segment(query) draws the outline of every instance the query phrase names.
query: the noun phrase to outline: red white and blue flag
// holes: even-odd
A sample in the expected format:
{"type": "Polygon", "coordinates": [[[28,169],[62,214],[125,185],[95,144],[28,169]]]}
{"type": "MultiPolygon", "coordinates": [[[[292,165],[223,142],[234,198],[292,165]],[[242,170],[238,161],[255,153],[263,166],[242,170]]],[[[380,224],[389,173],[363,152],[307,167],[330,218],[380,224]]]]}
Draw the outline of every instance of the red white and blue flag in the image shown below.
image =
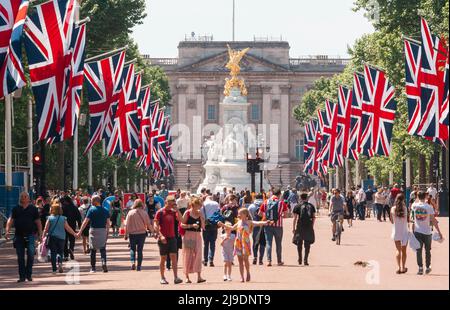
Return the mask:
{"type": "Polygon", "coordinates": [[[169,116],[164,119],[163,129],[164,128],[163,132],[165,133],[165,143],[164,148],[167,158],[167,165],[165,171],[165,176],[168,176],[172,174],[174,170],[174,166],[172,150],[172,145],[171,126],[169,116]]]}
{"type": "Polygon", "coordinates": [[[74,136],[78,121],[78,120],[82,98],[82,90],[84,78],[84,63],[85,55],[86,33],[86,24],[82,24],[74,28],[72,42],[71,41],[72,57],[71,66],[69,74],[69,82],[66,95],[64,99],[63,104],[60,110],[61,126],[60,134],[48,140],[50,144],[57,143],[69,139],[74,136]]]}
{"type": "Polygon", "coordinates": [[[362,110],[364,98],[365,85],[364,76],[355,73],[353,77],[352,106],[349,145],[349,158],[351,159],[358,160],[361,152],[361,144],[360,142],[362,134],[362,110]]]}
{"type": "Polygon", "coordinates": [[[426,20],[421,18],[421,30],[422,40],[421,59],[420,84],[421,88],[420,95],[422,115],[421,116],[422,119],[417,129],[417,134],[421,136],[443,140],[448,140],[448,126],[440,121],[445,119],[445,109],[442,109],[445,100],[444,96],[445,88],[445,70],[441,70],[444,68],[448,58],[448,51],[445,47],[444,40],[432,34],[430,29],[426,20]]]}
{"type": "Polygon", "coordinates": [[[338,125],[340,129],[341,133],[339,140],[338,154],[339,154],[346,158],[355,159],[350,149],[351,126],[352,118],[352,106],[353,94],[352,90],[342,86],[340,86],[338,90],[338,125]]]}
{"type": "Polygon", "coordinates": [[[367,152],[371,157],[376,154],[384,156],[389,156],[391,151],[391,143],[393,128],[397,107],[397,103],[394,98],[395,94],[395,88],[389,82],[384,72],[366,65],[365,68],[365,82],[369,100],[363,103],[363,128],[362,145],[363,153],[367,152]]]}
{"type": "Polygon", "coordinates": [[[124,68],[122,77],[123,79],[124,97],[119,101],[115,115],[113,131],[107,145],[107,152],[108,156],[118,155],[138,149],[140,143],[139,140],[139,124],[137,104],[139,91],[140,91],[140,75],[135,76],[135,68],[134,64],[129,64],[124,68]]]}
{"type": "Polygon", "coordinates": [[[423,112],[421,102],[421,84],[420,80],[421,74],[422,49],[421,45],[407,40],[404,41],[405,55],[406,58],[405,65],[406,74],[405,79],[408,109],[408,120],[409,118],[408,133],[411,135],[419,135],[418,130],[420,123],[426,121],[422,116],[423,112]]]}
{"type": "Polygon", "coordinates": [[[68,93],[69,83],[70,79],[69,76],[72,60],[71,44],[74,25],[74,4],[75,0],[54,0],[35,6],[35,12],[30,15],[26,20],[25,27],[25,45],[28,59],[31,83],[36,103],[36,110],[38,118],[38,133],[40,141],[60,135],[62,124],[61,112],[63,103],[68,93]]]}
{"type": "Polygon", "coordinates": [[[110,57],[97,61],[85,64],[85,75],[87,86],[89,104],[90,122],[90,138],[85,153],[86,153],[97,143],[104,139],[110,139],[114,125],[113,121],[115,117],[115,113],[119,102],[124,96],[122,76],[125,62],[125,52],[120,52],[110,57]]]}
{"type": "Polygon", "coordinates": [[[0,98],[12,93],[16,90],[23,87],[26,82],[22,62],[22,34],[29,4],[29,0],[2,0],[0,3],[0,79],[1,83],[0,90],[0,98]]]}
{"type": "Polygon", "coordinates": [[[343,160],[342,156],[339,152],[339,146],[338,142],[342,134],[342,130],[338,125],[338,105],[335,104],[328,100],[327,99],[325,106],[325,110],[318,114],[319,118],[319,124],[321,133],[323,138],[322,144],[322,149],[319,155],[320,160],[329,167],[342,166],[343,164],[343,160]]]}
{"type": "Polygon", "coordinates": [[[158,139],[160,135],[160,131],[162,127],[163,123],[164,113],[159,108],[160,104],[159,100],[152,104],[150,108],[151,110],[151,126],[149,144],[148,153],[146,157],[146,167],[158,172],[162,171],[161,164],[160,164],[158,139]]]}

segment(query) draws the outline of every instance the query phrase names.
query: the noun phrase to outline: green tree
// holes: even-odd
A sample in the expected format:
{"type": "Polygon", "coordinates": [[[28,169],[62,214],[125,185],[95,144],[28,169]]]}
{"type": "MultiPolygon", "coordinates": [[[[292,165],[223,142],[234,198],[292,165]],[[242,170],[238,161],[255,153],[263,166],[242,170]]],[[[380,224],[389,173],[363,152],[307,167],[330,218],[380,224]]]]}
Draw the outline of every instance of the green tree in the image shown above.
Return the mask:
{"type": "Polygon", "coordinates": [[[316,110],[322,106],[325,99],[335,100],[338,84],[351,84],[351,72],[362,71],[365,63],[369,63],[383,69],[396,89],[396,99],[398,103],[398,108],[392,140],[393,150],[390,157],[374,157],[364,162],[369,171],[374,176],[380,181],[387,182],[390,170],[394,171],[395,180],[401,180],[402,163],[407,155],[411,158],[414,166],[424,169],[425,165],[425,159],[430,157],[435,145],[421,138],[409,136],[407,130],[407,104],[405,88],[403,42],[402,36],[404,35],[416,38],[420,35],[420,15],[427,19],[434,33],[440,34],[448,38],[449,1],[429,0],[424,1],[416,0],[377,0],[377,6],[373,6],[373,0],[356,0],[355,5],[355,11],[362,10],[366,12],[366,16],[372,19],[376,32],[362,36],[349,50],[352,60],[343,73],[332,78],[318,80],[310,91],[305,94],[299,106],[294,109],[294,116],[302,124],[311,117],[315,117],[316,110]]]}

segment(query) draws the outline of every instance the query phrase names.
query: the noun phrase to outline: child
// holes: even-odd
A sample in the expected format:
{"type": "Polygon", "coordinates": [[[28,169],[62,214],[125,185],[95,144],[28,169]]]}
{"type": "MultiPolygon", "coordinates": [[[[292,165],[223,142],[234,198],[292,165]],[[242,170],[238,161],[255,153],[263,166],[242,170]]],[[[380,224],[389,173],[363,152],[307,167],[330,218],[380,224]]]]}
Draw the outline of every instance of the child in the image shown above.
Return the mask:
{"type": "Polygon", "coordinates": [[[224,224],[220,222],[217,224],[221,227],[229,228],[231,230],[236,230],[237,232],[234,247],[234,253],[238,258],[241,277],[241,282],[249,281],[251,280],[250,271],[249,257],[251,254],[252,246],[251,248],[250,236],[252,232],[254,226],[264,226],[268,225],[269,221],[253,221],[249,220],[250,216],[248,209],[243,208],[238,211],[238,221],[234,226],[224,224]],[[247,273],[246,281],[244,275],[244,274],[244,266],[247,273]]]}
{"type": "Polygon", "coordinates": [[[221,236],[222,241],[221,243],[222,249],[222,253],[224,264],[224,278],[223,276],[224,281],[232,281],[231,276],[232,267],[234,251],[235,234],[232,234],[231,223],[227,221],[224,227],[224,232],[221,236]]]}

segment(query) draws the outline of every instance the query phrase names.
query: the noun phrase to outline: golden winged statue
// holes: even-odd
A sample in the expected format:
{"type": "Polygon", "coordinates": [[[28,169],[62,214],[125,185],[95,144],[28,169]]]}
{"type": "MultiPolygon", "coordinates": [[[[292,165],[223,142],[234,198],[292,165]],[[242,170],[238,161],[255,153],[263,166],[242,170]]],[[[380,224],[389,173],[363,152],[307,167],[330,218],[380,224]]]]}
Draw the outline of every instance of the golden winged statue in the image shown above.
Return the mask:
{"type": "Polygon", "coordinates": [[[243,79],[239,79],[238,76],[241,70],[240,63],[242,59],[247,53],[251,49],[249,48],[240,51],[231,49],[231,47],[227,44],[228,49],[229,59],[228,63],[226,64],[226,68],[230,70],[231,79],[226,79],[225,91],[224,92],[225,96],[230,96],[232,88],[236,87],[240,88],[242,96],[247,96],[247,90],[245,86],[245,83],[243,79]]]}

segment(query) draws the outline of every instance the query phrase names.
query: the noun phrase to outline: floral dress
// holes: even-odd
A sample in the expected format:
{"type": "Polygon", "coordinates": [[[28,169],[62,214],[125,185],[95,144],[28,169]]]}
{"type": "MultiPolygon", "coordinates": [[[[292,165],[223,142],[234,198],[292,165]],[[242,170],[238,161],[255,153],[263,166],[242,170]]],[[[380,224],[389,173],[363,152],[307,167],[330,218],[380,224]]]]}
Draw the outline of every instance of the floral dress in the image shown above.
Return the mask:
{"type": "Polygon", "coordinates": [[[241,222],[238,227],[235,242],[234,251],[234,255],[241,256],[250,256],[251,254],[251,244],[250,237],[251,231],[250,226],[248,222],[242,223],[244,222],[241,222]]]}

